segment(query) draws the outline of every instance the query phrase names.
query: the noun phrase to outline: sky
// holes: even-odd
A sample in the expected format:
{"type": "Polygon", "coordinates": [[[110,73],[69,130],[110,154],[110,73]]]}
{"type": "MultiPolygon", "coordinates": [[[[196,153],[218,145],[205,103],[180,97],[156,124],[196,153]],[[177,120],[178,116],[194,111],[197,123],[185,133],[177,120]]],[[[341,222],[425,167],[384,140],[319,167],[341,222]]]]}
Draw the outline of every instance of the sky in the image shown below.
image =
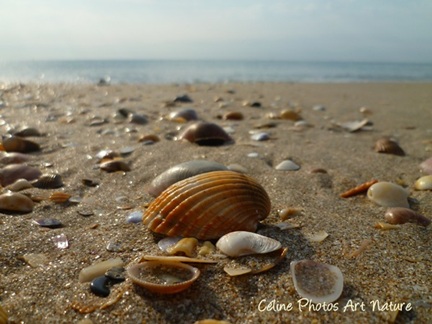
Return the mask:
{"type": "Polygon", "coordinates": [[[432,62],[432,0],[193,0],[0,0],[0,60],[32,60],[119,59],[207,59],[341,61],[419,62],[432,62]]]}

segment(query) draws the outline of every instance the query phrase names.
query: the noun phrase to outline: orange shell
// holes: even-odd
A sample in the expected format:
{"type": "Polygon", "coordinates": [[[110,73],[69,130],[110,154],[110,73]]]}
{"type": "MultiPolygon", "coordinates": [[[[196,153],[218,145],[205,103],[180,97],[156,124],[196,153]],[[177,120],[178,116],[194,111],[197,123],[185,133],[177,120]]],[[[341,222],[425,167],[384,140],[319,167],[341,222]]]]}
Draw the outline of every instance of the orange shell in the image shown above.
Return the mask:
{"type": "Polygon", "coordinates": [[[201,240],[216,239],[230,232],[242,230],[255,232],[259,221],[267,217],[270,212],[271,206],[269,196],[261,185],[246,175],[231,171],[215,171],[197,175],[175,183],[162,192],[148,207],[143,218],[143,222],[152,231],[170,236],[194,237],[201,240]]]}

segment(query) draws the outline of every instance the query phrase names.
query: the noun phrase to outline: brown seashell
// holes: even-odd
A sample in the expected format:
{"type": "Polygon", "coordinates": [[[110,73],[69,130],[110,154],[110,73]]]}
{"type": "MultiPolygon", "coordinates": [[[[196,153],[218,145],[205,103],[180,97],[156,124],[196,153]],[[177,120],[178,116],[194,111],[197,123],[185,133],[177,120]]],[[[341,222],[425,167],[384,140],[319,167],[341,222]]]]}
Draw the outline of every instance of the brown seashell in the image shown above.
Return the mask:
{"type": "Polygon", "coordinates": [[[8,192],[0,195],[0,210],[15,212],[20,212],[24,213],[31,212],[34,206],[34,202],[27,196],[20,193],[12,192],[8,192]]]}
{"type": "Polygon", "coordinates": [[[196,122],[185,129],[183,133],[178,137],[178,140],[186,140],[192,143],[205,146],[218,146],[232,142],[233,140],[219,125],[213,123],[205,122],[196,122]]]}
{"type": "Polygon", "coordinates": [[[231,111],[233,112],[228,112],[223,115],[222,118],[222,119],[227,120],[243,120],[244,118],[244,117],[243,113],[239,112],[231,111]]]}
{"type": "Polygon", "coordinates": [[[215,239],[234,231],[255,231],[259,222],[268,216],[271,206],[269,196],[262,186],[253,179],[243,174],[231,171],[215,171],[197,175],[175,183],[162,192],[148,207],[143,218],[143,223],[154,232],[171,236],[193,237],[204,240],[215,239]]]}
{"type": "Polygon", "coordinates": [[[175,165],[162,173],[153,180],[148,190],[149,194],[156,197],[166,189],[170,186],[176,182],[180,181],[189,177],[208,172],[215,171],[227,170],[227,167],[219,163],[213,161],[203,160],[193,160],[185,162],[175,165]]]}
{"type": "Polygon", "coordinates": [[[26,153],[38,151],[40,150],[40,145],[32,141],[19,137],[15,136],[11,136],[9,137],[3,138],[2,143],[4,150],[8,152],[15,152],[26,153]]]}
{"type": "Polygon", "coordinates": [[[23,164],[11,164],[1,169],[0,170],[0,183],[3,187],[13,183],[19,179],[25,179],[31,181],[36,179],[41,176],[41,172],[39,169],[23,164]]]}
{"type": "Polygon", "coordinates": [[[34,187],[42,189],[53,189],[58,188],[63,186],[62,178],[61,175],[57,174],[45,174],[41,176],[36,180],[32,182],[33,187],[34,187]]]}
{"type": "Polygon", "coordinates": [[[167,117],[167,119],[172,121],[179,122],[185,122],[194,120],[198,120],[198,116],[195,110],[193,109],[187,108],[189,109],[183,109],[171,112],[167,117]]]}
{"type": "Polygon", "coordinates": [[[365,192],[374,184],[378,182],[379,181],[375,179],[371,179],[373,180],[361,184],[353,188],[348,190],[341,194],[340,195],[341,198],[346,198],[351,197],[358,194],[365,192]]]}
{"type": "Polygon", "coordinates": [[[294,121],[298,121],[303,119],[298,112],[295,111],[290,109],[286,109],[288,110],[284,110],[281,112],[279,117],[282,119],[286,119],[294,121]]]}
{"type": "Polygon", "coordinates": [[[8,152],[2,152],[0,160],[0,163],[5,165],[12,164],[18,164],[22,163],[27,162],[33,157],[27,154],[16,152],[6,153],[8,152]]]}
{"type": "Polygon", "coordinates": [[[105,171],[107,172],[126,171],[124,172],[131,171],[131,170],[128,164],[124,161],[120,159],[115,159],[117,160],[112,160],[106,161],[100,164],[100,169],[105,171]]]}
{"type": "Polygon", "coordinates": [[[155,143],[160,141],[160,139],[158,135],[154,134],[146,134],[139,137],[138,142],[148,142],[155,143]]]}
{"type": "Polygon", "coordinates": [[[127,270],[127,274],[134,283],[152,292],[162,294],[173,294],[178,293],[190,287],[193,283],[199,277],[200,273],[199,269],[189,265],[180,262],[158,261],[148,261],[130,266],[127,270]]]}
{"type": "Polygon", "coordinates": [[[68,201],[71,196],[72,195],[62,192],[55,192],[50,195],[49,200],[53,201],[55,203],[63,203],[67,201],[68,201]]]}
{"type": "Polygon", "coordinates": [[[41,136],[41,133],[36,128],[30,127],[25,127],[14,133],[15,136],[24,137],[36,137],[41,136]]]}
{"type": "Polygon", "coordinates": [[[391,154],[401,156],[405,156],[405,152],[404,151],[395,140],[388,137],[384,137],[382,138],[377,140],[375,144],[374,150],[379,153],[391,154]]]}
{"type": "Polygon", "coordinates": [[[431,220],[423,215],[412,210],[408,208],[398,207],[388,208],[384,216],[386,221],[391,224],[403,224],[408,222],[413,223],[427,227],[431,222],[431,220]]]}

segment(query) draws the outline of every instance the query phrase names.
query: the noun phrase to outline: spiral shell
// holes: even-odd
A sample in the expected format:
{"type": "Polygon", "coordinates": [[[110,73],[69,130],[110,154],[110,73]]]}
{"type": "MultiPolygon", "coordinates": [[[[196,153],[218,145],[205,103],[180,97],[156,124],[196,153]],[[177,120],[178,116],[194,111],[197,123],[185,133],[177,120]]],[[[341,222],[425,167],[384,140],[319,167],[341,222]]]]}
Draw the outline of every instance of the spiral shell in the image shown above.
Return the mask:
{"type": "Polygon", "coordinates": [[[173,184],[159,195],[149,206],[143,218],[143,223],[154,232],[171,236],[193,237],[204,240],[218,238],[232,231],[255,231],[259,222],[268,216],[271,206],[269,197],[263,187],[253,179],[243,174],[231,171],[213,171],[188,178],[173,184]]]}

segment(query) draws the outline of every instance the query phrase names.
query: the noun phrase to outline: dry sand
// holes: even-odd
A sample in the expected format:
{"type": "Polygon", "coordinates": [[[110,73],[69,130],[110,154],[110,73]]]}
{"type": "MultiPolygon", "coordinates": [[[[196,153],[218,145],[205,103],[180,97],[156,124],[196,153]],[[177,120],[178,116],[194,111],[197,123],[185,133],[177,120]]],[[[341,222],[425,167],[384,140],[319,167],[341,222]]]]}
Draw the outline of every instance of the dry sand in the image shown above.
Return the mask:
{"type": "MultiPolygon", "coordinates": [[[[385,309],[373,309],[371,302],[378,302],[382,307],[397,303],[412,303],[412,311],[405,308],[397,314],[396,322],[426,323],[432,319],[431,229],[408,223],[397,229],[384,231],[373,227],[383,219],[385,208],[374,204],[364,194],[343,200],[339,193],[373,178],[403,184],[410,188],[420,175],[419,163],[432,156],[432,84],[314,84],[253,83],[247,84],[153,85],[4,85],[0,91],[2,134],[10,127],[33,126],[46,135],[31,139],[41,144],[42,152],[32,153],[32,163],[46,173],[60,173],[65,185],[60,190],[82,199],[80,203],[57,204],[43,200],[29,214],[0,213],[0,303],[7,312],[11,323],[77,323],[86,317],[96,323],[189,323],[208,318],[225,320],[234,323],[286,323],[290,322],[341,323],[355,322],[382,323],[392,319],[395,313],[385,309]],[[93,296],[87,284],[79,283],[78,276],[81,269],[102,260],[119,257],[127,264],[146,254],[161,255],[153,235],[141,224],[127,224],[124,218],[153,199],[146,191],[153,177],[175,164],[197,158],[212,160],[226,164],[239,164],[267,190],[272,202],[272,210],[260,232],[277,239],[289,249],[285,260],[267,273],[230,278],[223,270],[224,261],[214,265],[199,265],[203,275],[188,291],[170,296],[159,296],[130,285],[128,281],[117,286],[117,290],[126,290],[120,300],[110,307],[85,315],[71,308],[71,304],[76,301],[88,306],[100,304],[110,299],[93,296]],[[310,259],[338,266],[346,277],[342,295],[333,305],[338,310],[299,308],[300,297],[295,290],[289,268],[291,260],[310,259]],[[194,107],[201,119],[232,127],[235,144],[218,147],[205,147],[166,139],[186,125],[160,119],[164,115],[180,107],[194,107]],[[95,154],[103,149],[119,150],[133,146],[133,153],[125,158],[132,168],[130,172],[107,173],[97,167],[95,154]],[[373,130],[350,133],[337,128],[333,123],[363,119],[359,109],[363,105],[372,112],[373,130]],[[304,119],[312,126],[302,130],[294,129],[291,120],[270,120],[266,116],[290,107],[299,108],[304,119]],[[407,155],[403,157],[373,152],[374,142],[384,134],[396,138],[407,155]],[[127,108],[147,116],[149,121],[145,126],[124,122],[116,123],[112,116],[119,108],[127,108]],[[271,134],[271,141],[251,142],[249,133],[256,125],[275,121],[276,127],[264,130],[271,134]],[[299,228],[280,230],[273,225],[281,222],[278,210],[289,207],[300,208],[301,212],[287,220],[299,228]],[[45,230],[33,224],[32,220],[50,217],[60,219],[64,228],[45,230]],[[291,158],[302,167],[299,171],[281,172],[273,168],[285,158],[291,158]],[[29,253],[42,254],[48,259],[45,265],[32,267],[21,258],[29,253]],[[165,108],[163,103],[183,94],[188,94],[194,102],[165,108]],[[241,121],[224,121],[216,117],[227,111],[241,111],[246,118],[241,121]],[[144,134],[157,134],[162,140],[152,146],[138,143],[137,138],[144,134]],[[68,249],[58,249],[51,238],[63,232],[69,240],[68,249]],[[325,230],[329,235],[323,242],[310,242],[306,235],[325,230]],[[293,310],[260,309],[274,301],[278,305],[293,303],[293,310]],[[121,251],[111,253],[105,248],[109,242],[121,243],[121,251]],[[88,126],[95,115],[108,121],[100,126],[88,126]],[[100,182],[98,187],[84,186],[81,179],[90,179],[100,182]],[[244,100],[261,102],[263,107],[243,107],[244,100]],[[90,209],[94,215],[85,218],[77,212],[90,209]],[[313,105],[325,105],[325,111],[313,111],[313,105]],[[226,105],[222,109],[214,97],[220,97],[226,105]],[[328,173],[310,173],[317,168],[325,169],[328,173]],[[353,253],[365,245],[365,249],[355,257],[353,253]],[[347,306],[364,303],[364,309],[347,306]],[[255,151],[259,157],[247,157],[255,151]]],[[[432,217],[432,192],[411,190],[412,207],[427,216],[432,217]]],[[[34,189],[25,190],[35,195],[46,196],[54,190],[34,189]]]]}

